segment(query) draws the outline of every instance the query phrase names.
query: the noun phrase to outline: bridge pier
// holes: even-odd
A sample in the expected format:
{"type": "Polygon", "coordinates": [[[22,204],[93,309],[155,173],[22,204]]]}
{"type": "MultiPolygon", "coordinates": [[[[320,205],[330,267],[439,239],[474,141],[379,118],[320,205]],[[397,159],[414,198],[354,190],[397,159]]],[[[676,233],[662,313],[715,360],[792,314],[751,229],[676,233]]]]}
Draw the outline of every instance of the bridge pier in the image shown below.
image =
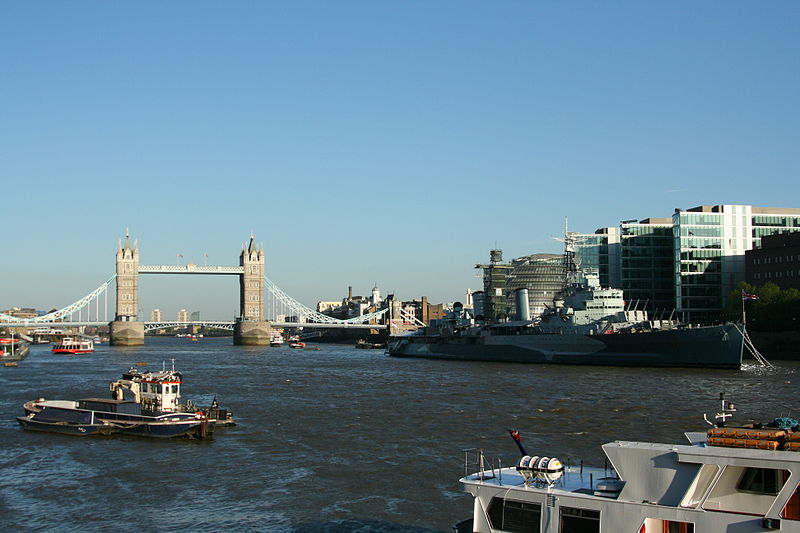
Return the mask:
{"type": "Polygon", "coordinates": [[[109,323],[110,333],[109,339],[112,346],[139,346],[144,345],[144,323],[133,321],[114,321],[109,323]]]}
{"type": "Polygon", "coordinates": [[[256,346],[268,346],[270,343],[271,329],[270,322],[264,321],[242,320],[238,320],[234,323],[233,336],[233,341],[234,345],[256,346]]]}

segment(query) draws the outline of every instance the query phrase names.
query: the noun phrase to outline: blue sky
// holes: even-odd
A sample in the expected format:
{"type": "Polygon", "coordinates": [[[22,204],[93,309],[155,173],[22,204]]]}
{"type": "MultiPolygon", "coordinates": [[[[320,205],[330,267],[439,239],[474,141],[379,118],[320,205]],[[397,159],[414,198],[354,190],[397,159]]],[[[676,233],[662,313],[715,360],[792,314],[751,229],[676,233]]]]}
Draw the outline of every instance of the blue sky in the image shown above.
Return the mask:
{"type": "MultiPolygon", "coordinates": [[[[565,215],[574,230],[586,232],[627,219],[670,215],[676,207],[726,203],[799,208],[800,2],[372,2],[44,2],[4,2],[0,7],[0,186],[5,223],[0,306],[64,307],[113,275],[115,247],[127,228],[140,245],[142,264],[196,263],[234,264],[251,230],[266,249],[268,278],[305,304],[342,298],[351,284],[358,295],[375,285],[406,300],[426,294],[433,302],[461,300],[467,287],[480,288],[474,265],[487,259],[489,248],[501,247],[506,258],[558,250],[565,215]]],[[[141,278],[141,305],[146,315],[156,306],[172,317],[179,307],[199,311],[207,318],[231,318],[239,304],[236,278],[148,277],[141,278]]]]}

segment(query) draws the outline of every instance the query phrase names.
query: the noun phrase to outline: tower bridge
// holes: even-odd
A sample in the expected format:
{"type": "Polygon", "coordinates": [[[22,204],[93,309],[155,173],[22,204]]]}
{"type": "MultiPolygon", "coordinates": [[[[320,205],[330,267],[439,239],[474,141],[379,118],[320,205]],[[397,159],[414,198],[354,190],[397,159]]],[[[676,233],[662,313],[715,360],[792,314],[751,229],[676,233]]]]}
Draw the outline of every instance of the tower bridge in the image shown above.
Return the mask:
{"type": "Polygon", "coordinates": [[[131,244],[128,235],[119,243],[116,256],[116,273],[99,287],[74,303],[42,316],[24,319],[0,313],[0,327],[34,327],[38,325],[89,326],[110,325],[110,344],[128,346],[144,344],[144,331],[183,324],[176,322],[145,322],[138,315],[138,294],[140,274],[207,275],[235,275],[239,277],[240,293],[239,315],[232,321],[187,321],[186,325],[210,325],[234,331],[234,344],[251,345],[269,345],[271,327],[335,328],[340,329],[372,329],[388,327],[401,327],[405,324],[424,325],[415,318],[402,310],[398,303],[372,313],[348,319],[337,319],[310,309],[287,294],[265,276],[264,247],[256,245],[252,233],[249,242],[242,246],[238,266],[160,265],[140,265],[138,243],[131,244]],[[114,281],[116,297],[113,319],[108,321],[108,290],[114,281]],[[292,316],[296,321],[278,320],[283,316],[292,316]],[[271,311],[265,315],[265,308],[271,311]]]}

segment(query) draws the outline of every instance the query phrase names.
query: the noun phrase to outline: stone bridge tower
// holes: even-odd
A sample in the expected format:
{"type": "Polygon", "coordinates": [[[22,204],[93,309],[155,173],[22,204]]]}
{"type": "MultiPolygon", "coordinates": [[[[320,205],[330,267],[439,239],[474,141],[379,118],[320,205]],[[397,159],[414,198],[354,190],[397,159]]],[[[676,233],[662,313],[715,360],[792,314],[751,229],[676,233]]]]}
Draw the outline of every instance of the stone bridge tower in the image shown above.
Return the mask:
{"type": "Polygon", "coordinates": [[[138,243],[134,242],[133,248],[130,246],[129,235],[126,234],[124,246],[119,242],[116,257],[116,309],[114,322],[110,323],[110,341],[112,345],[144,345],[144,324],[138,321],[138,300],[139,258],[138,243]]]}
{"type": "Polygon", "coordinates": [[[243,269],[243,273],[240,278],[240,320],[255,321],[263,320],[263,283],[265,267],[264,251],[254,243],[254,237],[251,233],[249,245],[242,249],[239,262],[243,269]]]}
{"type": "Polygon", "coordinates": [[[270,340],[270,324],[264,320],[264,300],[263,291],[265,268],[265,260],[263,247],[257,246],[254,241],[254,236],[251,232],[249,244],[243,247],[240,256],[240,265],[243,269],[240,279],[240,315],[234,326],[234,344],[249,345],[268,345],[270,340]]]}

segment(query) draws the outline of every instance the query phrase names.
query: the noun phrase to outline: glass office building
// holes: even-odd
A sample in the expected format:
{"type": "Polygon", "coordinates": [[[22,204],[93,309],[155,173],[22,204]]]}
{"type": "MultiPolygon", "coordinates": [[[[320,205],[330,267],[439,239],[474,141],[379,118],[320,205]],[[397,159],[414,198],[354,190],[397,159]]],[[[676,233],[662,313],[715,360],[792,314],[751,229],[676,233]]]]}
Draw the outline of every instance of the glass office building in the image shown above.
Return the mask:
{"type": "Polygon", "coordinates": [[[596,230],[594,234],[572,234],[575,240],[575,259],[579,270],[598,272],[601,287],[620,288],[620,229],[615,227],[607,227],[596,230]]]}
{"type": "Polygon", "coordinates": [[[669,318],[675,308],[675,288],[673,278],[673,231],[671,218],[650,218],[639,221],[627,220],[620,223],[620,283],[619,287],[623,289],[625,300],[637,309],[648,311],[653,318],[669,318]]]}
{"type": "Polygon", "coordinates": [[[747,205],[716,205],[712,206],[701,206],[686,210],[676,210],[672,217],[673,245],[673,274],[676,306],[681,318],[686,321],[701,320],[715,316],[723,306],[729,294],[745,277],[745,252],[760,245],[760,237],[788,231],[800,231],[800,208],[760,208],[747,205]]]}
{"type": "MultiPolygon", "coordinates": [[[[560,254],[534,254],[511,260],[512,269],[508,277],[506,293],[510,296],[518,289],[523,288],[528,290],[529,309],[532,316],[542,315],[546,306],[551,307],[555,294],[562,290],[564,279],[564,256],[560,254]]],[[[508,297],[510,316],[516,316],[516,303],[513,297],[508,297]]]]}

